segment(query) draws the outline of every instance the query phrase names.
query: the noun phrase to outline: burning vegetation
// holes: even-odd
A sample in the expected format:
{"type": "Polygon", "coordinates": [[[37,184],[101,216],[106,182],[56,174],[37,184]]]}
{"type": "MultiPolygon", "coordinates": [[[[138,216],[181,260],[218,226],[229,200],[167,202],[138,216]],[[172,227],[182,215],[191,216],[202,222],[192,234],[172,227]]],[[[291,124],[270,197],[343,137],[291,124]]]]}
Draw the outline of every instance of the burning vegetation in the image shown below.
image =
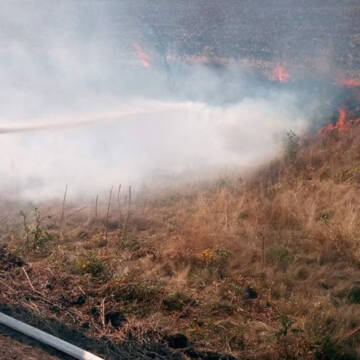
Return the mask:
{"type": "Polygon", "coordinates": [[[134,46],[137,55],[141,61],[143,67],[145,68],[149,68],[150,66],[150,56],[146,53],[144,51],[141,47],[140,45],[135,43],[134,46]]]}
{"type": "MultiPolygon", "coordinates": [[[[285,136],[282,151],[270,161],[255,170],[223,176],[196,183],[190,181],[140,190],[120,185],[105,195],[93,194],[93,200],[73,200],[67,187],[62,201],[27,202],[3,197],[0,202],[2,213],[0,221],[0,310],[109,359],[236,360],[275,359],[334,360],[360,358],[360,196],[360,124],[359,35],[343,31],[328,36],[340,7],[319,5],[320,1],[305,10],[294,3],[294,11],[280,11],[278,6],[264,5],[266,20],[261,28],[257,26],[259,7],[230,0],[230,22],[215,5],[194,6],[194,13],[183,17],[177,1],[162,12],[146,13],[138,22],[153,24],[146,34],[130,40],[131,60],[142,77],[140,87],[144,87],[152,70],[165,69],[169,82],[187,70],[191,81],[193,68],[201,68],[199,79],[211,69],[221,81],[202,92],[190,92],[191,102],[201,101],[223,105],[234,104],[247,96],[256,98],[260,89],[299,95],[298,108],[306,108],[316,98],[317,112],[307,112],[312,116],[306,135],[290,131],[285,136]],[[316,63],[313,49],[325,48],[333,39],[335,71],[324,71],[316,63]],[[222,97],[223,85],[227,86],[240,68],[245,84],[257,84],[244,94],[234,86],[222,97]],[[289,22],[295,30],[282,37],[289,22]],[[216,36],[220,23],[223,36],[220,42],[216,36]],[[171,19],[171,26],[164,26],[164,19],[171,19]],[[240,11],[245,21],[237,21],[240,11]],[[276,56],[286,51],[292,56],[276,56]],[[170,52],[172,42],[177,51],[170,52]],[[269,45],[277,39],[275,48],[269,45]]],[[[60,124],[0,128],[0,133],[32,131],[68,126],[60,124]]],[[[342,25],[352,18],[352,1],[342,13],[342,25]]],[[[175,85],[171,89],[175,98],[187,98],[175,85]]],[[[360,15],[360,8],[354,5],[354,13],[360,15]]],[[[149,129],[142,139],[152,135],[149,129]]],[[[130,85],[137,83],[130,75],[130,85]]],[[[359,29],[358,19],[353,28],[359,29]]]]}
{"type": "Polygon", "coordinates": [[[356,85],[357,83],[355,79],[348,79],[341,83],[342,87],[342,93],[340,97],[340,105],[337,111],[338,115],[336,119],[336,123],[331,123],[323,127],[319,132],[327,132],[335,130],[343,131],[345,130],[349,130],[352,126],[360,121],[360,85],[356,85]]]}
{"type": "Polygon", "coordinates": [[[290,75],[287,71],[285,67],[280,65],[277,65],[274,70],[273,74],[273,78],[274,80],[279,82],[282,83],[289,81],[291,79],[290,75]]]}
{"type": "MultiPolygon", "coordinates": [[[[303,139],[292,133],[288,134],[283,156],[243,179],[235,176],[158,193],[147,193],[133,197],[130,189],[125,193],[120,189],[103,199],[97,199],[86,212],[80,203],[44,204],[34,210],[25,206],[20,215],[15,215],[21,205],[8,203],[2,223],[2,243],[7,244],[1,251],[6,265],[0,272],[1,303],[20,309],[29,321],[35,312],[37,323],[49,331],[48,320],[74,328],[93,339],[107,338],[112,350],[93,344],[94,351],[116,358],[123,350],[133,348],[134,356],[160,356],[158,351],[181,358],[221,359],[220,353],[248,359],[357,359],[360,353],[360,338],[359,237],[360,207],[356,200],[359,196],[360,160],[358,148],[360,136],[359,122],[350,122],[344,110],[335,126],[303,139]]],[[[75,338],[71,341],[82,345],[84,340],[75,338]]],[[[65,334],[56,327],[50,331],[65,334]]]]}

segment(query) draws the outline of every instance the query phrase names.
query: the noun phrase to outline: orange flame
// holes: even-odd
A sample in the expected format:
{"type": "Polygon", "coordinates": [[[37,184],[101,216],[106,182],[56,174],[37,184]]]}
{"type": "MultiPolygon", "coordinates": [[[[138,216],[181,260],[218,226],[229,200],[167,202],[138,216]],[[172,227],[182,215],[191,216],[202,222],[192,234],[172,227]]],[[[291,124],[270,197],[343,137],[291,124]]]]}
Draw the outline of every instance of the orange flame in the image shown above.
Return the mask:
{"type": "Polygon", "coordinates": [[[134,47],[136,50],[138,56],[141,60],[143,67],[148,68],[150,67],[150,56],[146,53],[144,51],[139,44],[135,43],[134,46],[134,47]]]}
{"type": "Polygon", "coordinates": [[[347,114],[345,109],[340,108],[339,111],[339,115],[336,126],[337,129],[344,129],[345,125],[346,127],[346,122],[347,114]]]}
{"type": "Polygon", "coordinates": [[[360,80],[355,79],[353,78],[339,77],[336,79],[336,83],[339,85],[341,85],[349,88],[356,87],[360,87],[360,80]]]}
{"type": "Polygon", "coordinates": [[[286,68],[280,65],[277,65],[274,70],[273,75],[273,79],[280,82],[281,83],[287,82],[289,81],[291,77],[286,68]]]}
{"type": "Polygon", "coordinates": [[[334,130],[342,131],[346,129],[347,125],[347,113],[345,109],[341,108],[339,108],[338,113],[339,111],[339,115],[336,124],[330,124],[326,126],[325,126],[318,131],[321,133],[327,133],[334,130]]]}

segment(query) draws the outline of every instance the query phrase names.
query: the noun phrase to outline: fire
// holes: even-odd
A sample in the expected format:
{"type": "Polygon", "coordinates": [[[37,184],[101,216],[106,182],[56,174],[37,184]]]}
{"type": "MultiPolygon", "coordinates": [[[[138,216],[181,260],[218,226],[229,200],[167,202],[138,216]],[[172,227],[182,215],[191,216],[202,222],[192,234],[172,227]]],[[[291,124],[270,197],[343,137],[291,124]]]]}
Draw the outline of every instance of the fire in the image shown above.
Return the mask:
{"type": "Polygon", "coordinates": [[[291,77],[286,68],[280,65],[277,65],[274,70],[273,75],[273,79],[281,83],[287,82],[289,81],[291,77]]]}
{"type": "Polygon", "coordinates": [[[325,126],[318,131],[321,133],[327,133],[334,130],[342,131],[346,129],[347,125],[347,113],[345,109],[341,108],[339,108],[338,113],[339,111],[339,115],[336,124],[330,124],[326,126],[325,126]]]}
{"type": "Polygon", "coordinates": [[[350,88],[356,87],[360,87],[360,80],[358,80],[353,78],[339,77],[336,79],[336,83],[343,86],[350,88]]]}
{"type": "Polygon", "coordinates": [[[346,124],[347,113],[345,109],[340,108],[339,111],[339,116],[336,124],[336,128],[339,129],[344,129],[344,128],[346,124]]]}
{"type": "Polygon", "coordinates": [[[148,68],[150,67],[150,56],[143,50],[139,44],[135,43],[134,46],[134,47],[136,50],[138,56],[141,60],[143,67],[148,68]]]}

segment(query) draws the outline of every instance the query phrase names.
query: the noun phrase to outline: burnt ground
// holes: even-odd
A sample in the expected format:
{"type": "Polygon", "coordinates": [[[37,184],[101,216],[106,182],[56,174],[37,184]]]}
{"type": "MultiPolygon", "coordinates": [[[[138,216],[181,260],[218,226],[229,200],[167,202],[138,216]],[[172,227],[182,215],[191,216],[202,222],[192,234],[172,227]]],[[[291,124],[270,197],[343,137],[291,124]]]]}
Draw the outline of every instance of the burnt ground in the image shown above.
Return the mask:
{"type": "MultiPolygon", "coordinates": [[[[172,352],[165,344],[138,344],[134,342],[128,342],[121,345],[114,344],[108,339],[104,337],[101,340],[93,339],[85,335],[80,331],[65,325],[54,318],[48,318],[42,313],[37,305],[34,305],[35,312],[18,305],[7,304],[2,297],[9,291],[13,291],[9,284],[12,270],[18,270],[26,264],[19,256],[15,255],[8,251],[6,246],[0,245],[0,285],[2,296],[0,296],[0,311],[6,314],[69,342],[86,350],[100,355],[107,359],[136,359],[140,358],[147,359],[182,359],[181,354],[172,352]]],[[[65,355],[55,350],[6,327],[0,325],[0,359],[71,359],[71,357],[65,355]]],[[[31,304],[35,304],[36,298],[39,294],[36,293],[32,294],[23,294],[25,299],[20,299],[20,303],[24,301],[31,304]]],[[[55,306],[51,300],[47,300],[48,305],[55,306]]],[[[61,311],[64,309],[59,306],[56,311],[61,311]]]]}
{"type": "MultiPolygon", "coordinates": [[[[0,311],[6,314],[62,339],[85,350],[98,355],[107,360],[123,359],[166,360],[181,360],[188,359],[211,360],[237,360],[234,357],[209,351],[197,351],[183,334],[175,334],[161,339],[139,343],[137,340],[133,341],[129,340],[121,343],[115,343],[111,339],[104,336],[100,339],[91,338],[77,329],[68,326],[53,318],[48,318],[35,311],[30,311],[20,306],[6,305],[0,302],[0,311]]],[[[0,359],[35,359],[39,360],[46,359],[56,359],[71,360],[72,357],[62,353],[46,345],[44,345],[24,335],[4,326],[0,325],[0,359]]]]}
{"type": "MultiPolygon", "coordinates": [[[[32,274],[32,265],[26,263],[21,257],[8,250],[7,246],[3,244],[0,248],[0,312],[17,319],[90,352],[98,355],[107,360],[124,359],[165,360],[181,360],[188,359],[211,360],[236,360],[233,356],[205,350],[198,350],[195,344],[191,343],[186,336],[180,333],[168,334],[161,334],[151,330],[148,334],[144,332],[142,338],[130,334],[126,339],[119,339],[115,336],[108,337],[105,332],[96,335],[96,326],[92,329],[92,321],[88,322],[76,308],[84,303],[79,296],[72,294],[67,294],[67,290],[63,288],[49,296],[53,289],[51,285],[55,284],[57,279],[62,279],[62,274],[58,272],[46,286],[50,293],[46,294],[38,289],[37,281],[42,278],[41,269],[32,274]],[[28,272],[33,279],[28,278],[28,272]]],[[[6,327],[0,325],[0,359],[67,359],[72,358],[6,327]]],[[[105,315],[105,320],[117,329],[124,322],[111,312],[105,315]]],[[[95,319],[98,315],[92,314],[90,318],[95,319]]],[[[135,332],[140,329],[132,328],[135,332]]]]}
{"type": "MultiPolygon", "coordinates": [[[[171,350],[163,344],[150,344],[146,345],[126,344],[122,349],[118,346],[114,345],[111,341],[106,339],[102,342],[88,338],[82,334],[65,327],[61,324],[57,324],[61,329],[65,329],[60,336],[70,342],[84,349],[100,356],[106,359],[167,359],[179,360],[193,358],[207,360],[237,360],[233,357],[219,354],[212,352],[199,352],[189,346],[180,350],[171,350]]],[[[45,359],[54,360],[58,359],[65,360],[71,360],[73,358],[54,349],[4,326],[0,326],[0,359],[7,359],[20,360],[24,359],[31,360],[41,360],[45,359]]],[[[176,347],[177,343],[183,346],[188,344],[181,344],[181,341],[187,343],[187,339],[180,334],[170,339],[169,344],[176,347]]],[[[24,312],[26,318],[30,314],[24,312]]],[[[11,313],[8,307],[6,312],[11,313]]],[[[43,324],[42,328],[47,327],[43,324]]],[[[34,317],[34,313],[30,315],[34,317]]]]}
{"type": "Polygon", "coordinates": [[[65,356],[58,352],[48,347],[43,346],[39,343],[8,329],[5,327],[0,326],[0,359],[17,360],[27,359],[28,360],[43,360],[70,359],[70,357],[65,356]]]}
{"type": "MultiPolygon", "coordinates": [[[[16,307],[0,304],[0,311],[8,315],[18,319],[71,343],[77,346],[109,360],[122,359],[168,359],[179,360],[184,359],[184,353],[190,351],[191,354],[195,354],[196,358],[207,360],[217,360],[219,359],[230,360],[234,358],[214,353],[198,352],[188,346],[177,351],[168,347],[165,343],[158,342],[150,343],[125,342],[121,344],[114,343],[104,335],[100,340],[92,338],[75,329],[65,325],[55,319],[44,317],[37,313],[21,307],[16,307]]],[[[34,356],[34,359],[62,359],[67,360],[72,358],[6,327],[0,325],[0,359],[32,359],[28,356],[34,356]]]]}
{"type": "Polygon", "coordinates": [[[360,7],[358,1],[341,1],[305,0],[294,2],[285,0],[255,1],[238,1],[230,0],[225,2],[209,1],[190,2],[184,1],[166,4],[160,0],[153,2],[159,6],[146,6],[142,1],[138,2],[136,12],[140,18],[138,29],[142,34],[144,46],[153,47],[156,52],[165,56],[170,54],[181,57],[194,56],[207,56],[214,59],[228,58],[253,61],[264,66],[278,62],[298,66],[304,71],[340,69],[352,77],[357,77],[360,69],[360,7]]]}

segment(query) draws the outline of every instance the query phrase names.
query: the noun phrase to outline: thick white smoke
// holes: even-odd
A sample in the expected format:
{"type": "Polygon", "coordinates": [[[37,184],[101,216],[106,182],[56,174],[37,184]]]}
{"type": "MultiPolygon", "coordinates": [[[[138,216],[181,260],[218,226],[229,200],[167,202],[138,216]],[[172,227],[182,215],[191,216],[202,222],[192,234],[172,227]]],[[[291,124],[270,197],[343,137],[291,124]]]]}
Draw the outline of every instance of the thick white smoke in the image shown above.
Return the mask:
{"type": "Polygon", "coordinates": [[[131,107],[142,110],[129,115],[129,111],[88,117],[89,125],[37,132],[30,132],[2,135],[0,148],[1,182],[4,187],[15,189],[28,197],[49,196],[60,194],[66,183],[76,192],[94,192],[118,183],[133,183],[145,179],[149,176],[177,174],[191,170],[200,172],[206,169],[228,166],[242,166],[253,165],[274,154],[277,145],[276,136],[291,128],[301,132],[306,123],[301,114],[297,114],[291,102],[292,98],[285,97],[276,99],[245,99],[241,102],[224,108],[200,103],[165,102],[146,100],[132,101],[131,107]]]}
{"type": "Polygon", "coordinates": [[[47,130],[0,135],[0,185],[5,191],[12,190],[31,198],[59,196],[67,183],[74,192],[94,192],[120,182],[134,183],[154,174],[174,174],[191,169],[199,171],[213,167],[253,165],[276,152],[276,136],[290,129],[301,132],[306,126],[306,116],[296,107],[296,94],[272,89],[253,91],[254,85],[245,81],[239,69],[228,72],[226,77],[205,67],[179,66],[170,70],[161,61],[152,44],[141,44],[145,50],[149,48],[151,66],[144,68],[132,44],[141,41],[141,36],[137,33],[134,9],[126,1],[117,19],[112,12],[112,2],[36,2],[37,6],[9,1],[1,4],[0,21],[0,129],[23,127],[30,131],[32,127],[51,127],[47,130]],[[217,98],[226,100],[226,95],[231,95],[231,103],[216,103],[217,98]]]}

